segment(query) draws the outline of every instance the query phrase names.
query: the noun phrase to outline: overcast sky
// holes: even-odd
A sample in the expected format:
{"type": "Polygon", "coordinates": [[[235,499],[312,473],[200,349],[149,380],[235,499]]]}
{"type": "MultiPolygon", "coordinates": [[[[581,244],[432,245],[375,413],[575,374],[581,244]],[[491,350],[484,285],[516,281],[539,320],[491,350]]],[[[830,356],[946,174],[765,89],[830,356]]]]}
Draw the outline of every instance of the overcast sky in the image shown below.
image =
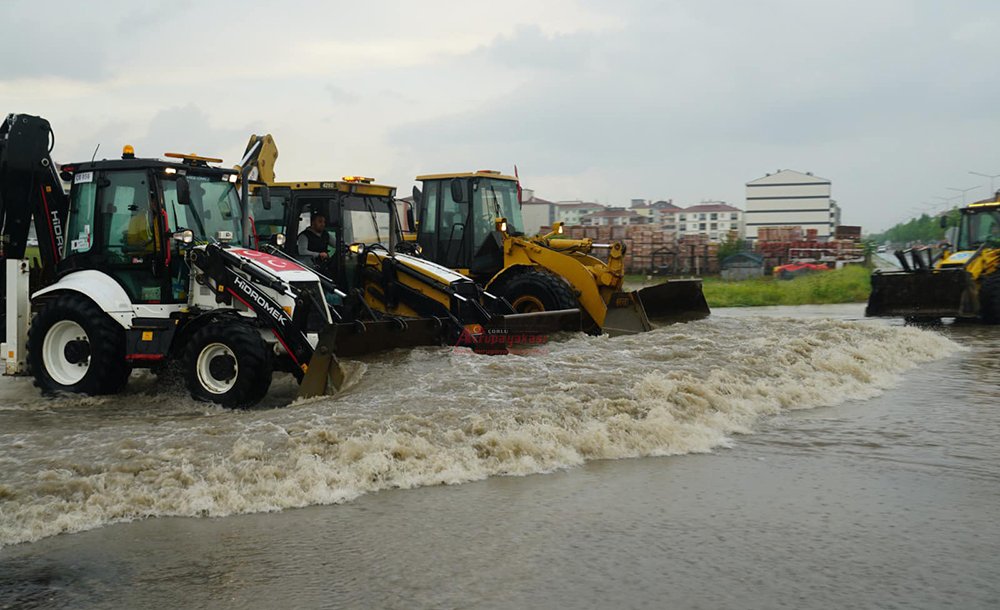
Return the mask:
{"type": "Polygon", "coordinates": [[[417,173],[518,167],[524,184],[549,200],[581,199],[626,206],[631,198],[671,199],[682,206],[713,198],[744,207],[745,182],[784,167],[832,179],[834,197],[844,207],[843,222],[876,231],[919,212],[943,207],[953,188],[980,187],[966,195],[971,200],[987,196],[989,180],[968,173],[1000,174],[1000,3],[995,0],[785,0],[615,1],[398,2],[118,1],[92,2],[5,0],[0,6],[0,112],[37,113],[54,124],[57,162],[88,160],[99,143],[98,157],[116,157],[124,143],[133,143],[139,156],[159,156],[166,151],[197,152],[237,163],[250,133],[271,132],[279,147],[278,180],[325,179],[350,174],[370,175],[408,195],[417,173]]]}

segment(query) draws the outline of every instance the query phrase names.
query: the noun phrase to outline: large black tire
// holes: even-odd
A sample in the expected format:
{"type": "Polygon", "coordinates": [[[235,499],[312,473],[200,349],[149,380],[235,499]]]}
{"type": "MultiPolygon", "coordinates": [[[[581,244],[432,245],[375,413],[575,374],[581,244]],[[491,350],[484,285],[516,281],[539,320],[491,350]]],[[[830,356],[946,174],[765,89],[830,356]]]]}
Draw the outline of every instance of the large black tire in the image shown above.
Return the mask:
{"type": "Polygon", "coordinates": [[[186,384],[190,393],[195,399],[219,404],[227,408],[245,408],[253,406],[265,396],[271,384],[273,369],[273,351],[263,339],[257,329],[243,322],[226,320],[211,323],[195,332],[186,348],[183,365],[186,384]]]}
{"type": "Polygon", "coordinates": [[[980,288],[980,316],[983,322],[990,324],[1000,324],[1000,271],[995,271],[983,279],[980,288]]]}
{"type": "Polygon", "coordinates": [[[125,333],[123,328],[88,298],[80,294],[68,293],[55,296],[30,323],[27,342],[29,371],[34,377],[34,383],[45,394],[64,392],[92,395],[116,394],[126,386],[131,369],[125,358],[125,333]]]}
{"type": "Polygon", "coordinates": [[[576,293],[563,278],[547,270],[535,268],[526,268],[508,272],[488,289],[493,294],[504,297],[518,313],[530,313],[580,307],[576,293]]]}

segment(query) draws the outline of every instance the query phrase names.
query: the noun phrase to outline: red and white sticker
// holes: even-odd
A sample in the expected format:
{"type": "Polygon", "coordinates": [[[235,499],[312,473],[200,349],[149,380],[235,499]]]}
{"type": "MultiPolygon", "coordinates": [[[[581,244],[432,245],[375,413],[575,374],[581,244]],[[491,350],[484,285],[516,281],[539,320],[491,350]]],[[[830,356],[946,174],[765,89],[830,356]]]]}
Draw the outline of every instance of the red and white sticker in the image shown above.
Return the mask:
{"type": "Polygon", "coordinates": [[[250,259],[263,266],[275,271],[297,271],[306,269],[297,263],[290,260],[254,250],[246,249],[233,249],[229,251],[242,257],[250,259]]]}

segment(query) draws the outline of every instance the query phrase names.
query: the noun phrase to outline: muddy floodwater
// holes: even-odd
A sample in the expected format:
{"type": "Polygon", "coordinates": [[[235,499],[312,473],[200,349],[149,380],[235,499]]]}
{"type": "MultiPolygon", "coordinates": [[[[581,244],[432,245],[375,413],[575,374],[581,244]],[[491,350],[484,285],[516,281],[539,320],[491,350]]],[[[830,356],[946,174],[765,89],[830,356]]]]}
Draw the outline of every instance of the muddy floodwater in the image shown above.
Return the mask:
{"type": "Polygon", "coordinates": [[[949,325],[931,331],[862,318],[863,305],[718,310],[711,318],[625,338],[562,336],[528,356],[487,357],[444,348],[420,349],[350,362],[350,387],[338,397],[296,403],[291,378],[276,379],[267,409],[228,411],[194,402],[179,388],[162,388],[152,376],[134,375],[126,394],[109,398],[41,399],[28,380],[0,378],[0,608],[625,607],[702,608],[1000,608],[1000,327],[949,325]]]}

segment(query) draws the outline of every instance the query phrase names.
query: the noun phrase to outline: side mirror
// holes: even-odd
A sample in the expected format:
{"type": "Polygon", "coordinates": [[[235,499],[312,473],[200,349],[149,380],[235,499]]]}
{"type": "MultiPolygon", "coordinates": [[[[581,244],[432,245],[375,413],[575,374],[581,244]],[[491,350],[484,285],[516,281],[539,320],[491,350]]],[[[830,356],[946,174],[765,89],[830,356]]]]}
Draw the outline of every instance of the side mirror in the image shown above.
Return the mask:
{"type": "Polygon", "coordinates": [[[258,189],[257,194],[261,199],[262,207],[266,210],[270,210],[272,206],[269,191],[268,185],[261,185],[257,187],[258,189]]]}
{"type": "Polygon", "coordinates": [[[940,217],[940,227],[943,229],[948,227],[948,215],[944,215],[940,217]]]}
{"type": "Polygon", "coordinates": [[[191,198],[190,187],[185,175],[179,175],[176,179],[176,195],[178,204],[187,206],[191,205],[191,198]]]}
{"type": "Polygon", "coordinates": [[[412,196],[414,205],[419,206],[422,201],[422,193],[418,186],[413,186],[412,191],[412,196]]]}
{"type": "Polygon", "coordinates": [[[451,194],[453,201],[457,203],[468,203],[467,182],[465,179],[455,178],[450,181],[451,194]]]}

